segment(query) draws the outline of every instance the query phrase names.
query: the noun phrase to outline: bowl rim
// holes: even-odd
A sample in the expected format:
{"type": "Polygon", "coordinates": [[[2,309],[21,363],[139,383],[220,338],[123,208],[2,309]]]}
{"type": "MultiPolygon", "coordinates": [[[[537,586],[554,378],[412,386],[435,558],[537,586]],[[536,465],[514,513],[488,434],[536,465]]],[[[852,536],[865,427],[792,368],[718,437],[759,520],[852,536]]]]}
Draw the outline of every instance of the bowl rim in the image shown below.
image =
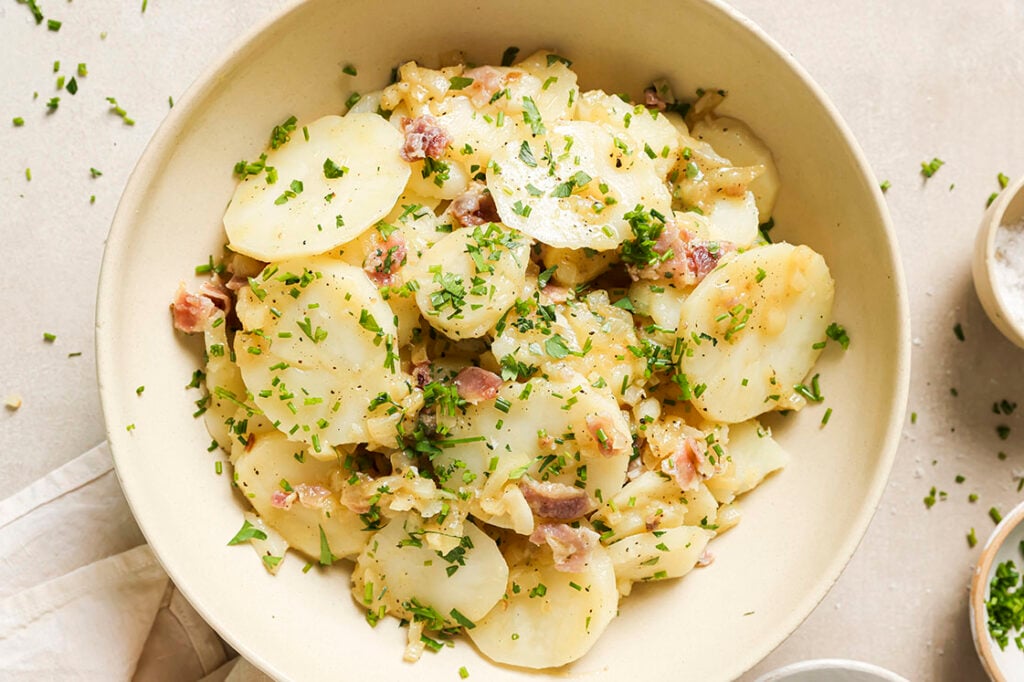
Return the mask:
{"type": "Polygon", "coordinates": [[[887,682],[908,682],[907,679],[889,670],[873,664],[851,659],[829,658],[822,658],[796,662],[771,671],[759,677],[755,682],[784,682],[790,676],[797,673],[829,670],[863,672],[872,674],[887,682]]]}
{"type": "Polygon", "coordinates": [[[1020,321],[1011,315],[1006,300],[1006,295],[997,282],[992,264],[995,258],[995,244],[997,233],[1002,224],[1008,206],[1024,192],[1024,174],[1012,184],[1007,186],[984,214],[981,223],[979,240],[981,273],[975,273],[975,278],[980,274],[985,280],[985,286],[991,297],[986,302],[986,297],[978,296],[990,318],[999,317],[992,320],[993,324],[1016,345],[1024,348],[1024,321],[1020,321]],[[996,309],[990,313],[987,304],[994,304],[996,309]]]}
{"type": "MultiPolygon", "coordinates": [[[[893,467],[907,407],[910,379],[910,311],[906,280],[893,222],[876,178],[863,151],[837,108],[805,69],[759,25],[723,0],[694,0],[762,43],[792,72],[819,105],[845,145],[859,174],[868,180],[872,206],[880,222],[891,269],[893,289],[897,311],[895,372],[892,378],[892,404],[874,475],[859,511],[854,516],[846,540],[827,565],[816,584],[798,601],[788,618],[779,621],[774,637],[766,637],[750,656],[726,669],[735,678],[761,661],[790,636],[813,611],[840,578],[863,539],[876,512],[893,467]]],[[[121,468],[125,455],[119,445],[124,427],[114,419],[115,387],[103,379],[117,366],[118,347],[103,330],[117,318],[114,297],[105,294],[115,289],[118,275],[114,266],[125,257],[134,215],[139,211],[149,174],[145,169],[167,153],[198,105],[216,88],[219,74],[230,70],[249,55],[260,35],[316,0],[292,0],[257,22],[233,41],[198,75],[154,133],[129,176],[111,224],[104,251],[97,290],[95,347],[98,385],[106,432],[121,488],[135,519],[139,521],[139,503],[134,493],[124,487],[121,468]]],[[[190,586],[181,583],[163,556],[163,548],[154,543],[142,522],[137,524],[166,573],[205,621],[238,652],[259,669],[277,679],[285,678],[283,672],[228,629],[222,617],[211,611],[194,595],[190,586]]]]}
{"type": "Polygon", "coordinates": [[[985,602],[995,557],[1009,536],[1024,520],[1024,502],[1021,502],[1005,515],[992,532],[983,547],[971,579],[968,611],[972,636],[977,654],[989,678],[995,682],[1007,682],[1003,673],[994,656],[993,641],[988,634],[985,602]]]}

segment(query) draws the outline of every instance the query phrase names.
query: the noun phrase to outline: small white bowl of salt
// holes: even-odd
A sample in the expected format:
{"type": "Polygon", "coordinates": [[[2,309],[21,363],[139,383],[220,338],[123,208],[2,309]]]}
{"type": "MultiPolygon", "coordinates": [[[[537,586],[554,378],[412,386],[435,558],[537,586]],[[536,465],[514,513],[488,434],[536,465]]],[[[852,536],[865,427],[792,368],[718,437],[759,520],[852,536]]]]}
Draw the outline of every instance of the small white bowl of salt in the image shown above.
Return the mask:
{"type": "Polygon", "coordinates": [[[1019,347],[1024,348],[1024,177],[1005,190],[987,210],[982,221],[976,241],[972,269],[975,288],[986,314],[1004,336],[1019,347]]]}

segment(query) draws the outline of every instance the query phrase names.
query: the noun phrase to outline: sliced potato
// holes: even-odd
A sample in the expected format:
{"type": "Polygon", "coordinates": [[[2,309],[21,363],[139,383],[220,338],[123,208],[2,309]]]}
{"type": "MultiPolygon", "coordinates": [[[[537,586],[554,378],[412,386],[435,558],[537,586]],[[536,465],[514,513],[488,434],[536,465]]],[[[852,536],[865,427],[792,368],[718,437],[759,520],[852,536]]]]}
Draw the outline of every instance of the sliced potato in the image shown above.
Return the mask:
{"type": "Polygon", "coordinates": [[[753,193],[748,191],[741,197],[723,197],[713,201],[713,206],[709,219],[709,239],[730,242],[739,247],[748,247],[757,240],[759,232],[758,211],[753,193]]]}
{"type": "Polygon", "coordinates": [[[528,474],[534,479],[575,485],[577,481],[596,500],[623,486],[632,441],[627,422],[609,391],[588,386],[578,374],[568,373],[558,381],[535,378],[524,384],[510,383],[501,388],[495,400],[466,406],[464,413],[438,414],[438,424],[446,429],[451,443],[433,458],[435,469],[452,479],[444,485],[480,491],[482,497],[501,500],[506,482],[528,474]],[[609,448],[603,451],[592,432],[591,424],[600,417],[609,448]],[[580,467],[587,467],[581,476],[580,467]]]}
{"type": "Polygon", "coordinates": [[[336,495],[329,488],[331,475],[339,470],[337,462],[323,462],[307,455],[305,446],[290,441],[282,434],[274,432],[258,434],[249,448],[239,456],[234,465],[238,488],[264,521],[282,535],[289,545],[316,559],[322,556],[321,528],[330,551],[336,558],[353,558],[362,550],[369,536],[358,516],[341,505],[336,495]],[[278,499],[287,493],[285,485],[294,490],[301,484],[318,486],[323,495],[315,506],[308,506],[296,498],[291,501],[287,510],[273,503],[276,492],[278,499]]]}
{"type": "Polygon", "coordinates": [[[511,567],[505,597],[467,634],[485,655],[497,662],[529,668],[546,668],[564,665],[585,655],[599,638],[616,614],[618,601],[613,564],[606,550],[600,546],[595,546],[583,571],[576,573],[559,572],[554,567],[548,548],[534,549],[528,559],[511,567]]]}
{"type": "Polygon", "coordinates": [[[738,424],[730,425],[726,459],[727,465],[725,471],[707,480],[706,486],[720,503],[728,503],[734,501],[735,497],[756,487],[769,474],[785,466],[789,460],[789,454],[772,438],[770,430],[764,428],[755,419],[738,424]]]}
{"type": "Polygon", "coordinates": [[[612,127],[584,120],[555,124],[546,136],[523,142],[509,142],[495,153],[487,172],[487,183],[503,222],[551,246],[569,248],[589,248],[601,251],[613,249],[632,234],[624,215],[639,205],[668,214],[671,208],[671,196],[651,159],[645,153],[633,153],[612,127]]]}
{"type": "Polygon", "coordinates": [[[709,420],[732,423],[744,421],[769,410],[799,407],[803,403],[793,387],[803,380],[822,350],[813,346],[824,340],[834,298],[834,283],[823,258],[809,247],[778,243],[743,252],[714,270],[694,290],[683,305],[679,329],[682,338],[692,341],[692,334],[707,335],[699,345],[692,342],[680,363],[692,386],[704,385],[706,389],[691,401],[709,420]]]}
{"type": "Polygon", "coordinates": [[[330,446],[368,441],[366,423],[370,401],[383,392],[398,402],[408,394],[408,384],[397,357],[396,330],[393,313],[361,269],[336,260],[321,258],[275,263],[253,280],[256,286],[240,289],[237,310],[244,329],[235,334],[235,355],[247,387],[258,407],[293,439],[312,444],[314,456],[333,459],[335,455],[330,446]]]}
{"type": "Polygon", "coordinates": [[[245,255],[268,262],[323,253],[353,239],[390,212],[409,179],[409,164],[398,155],[404,139],[392,126],[377,114],[355,113],[344,117],[326,116],[307,125],[310,139],[294,134],[289,142],[267,153],[266,166],[276,168],[277,182],[268,185],[266,173],[249,176],[240,182],[223,219],[230,248],[245,255]],[[334,165],[329,169],[324,169],[329,159],[334,165]]]}
{"type": "Polygon", "coordinates": [[[609,546],[608,553],[615,567],[615,573],[620,594],[627,597],[634,582],[678,578],[692,570],[715,532],[690,526],[682,526],[661,531],[630,536],[609,546]]]}
{"type": "Polygon", "coordinates": [[[577,108],[576,119],[606,124],[616,128],[620,137],[631,141],[630,148],[631,153],[645,155],[652,160],[660,178],[665,178],[679,160],[681,152],[679,133],[670,121],[656,110],[628,103],[617,95],[609,95],[598,89],[581,94],[577,108]]]}
{"type": "MultiPolygon", "coordinates": [[[[231,446],[231,419],[239,409],[236,401],[232,401],[229,396],[245,396],[245,387],[238,366],[231,360],[230,345],[227,339],[227,327],[225,314],[218,312],[211,319],[204,332],[204,336],[207,358],[205,383],[209,398],[203,415],[207,429],[215,441],[227,451],[231,446]]],[[[257,410],[248,410],[254,414],[257,410]]]]}
{"type": "Polygon", "coordinates": [[[623,487],[595,513],[591,520],[605,524],[601,528],[605,542],[616,542],[626,537],[653,530],[667,529],[684,525],[707,527],[715,525],[718,503],[702,483],[696,489],[682,492],[674,480],[655,471],[646,471],[623,487]]]}
{"type": "Polygon", "coordinates": [[[706,116],[694,125],[692,135],[696,138],[710,144],[718,154],[728,158],[734,166],[749,166],[764,165],[764,171],[757,179],[750,183],[749,188],[755,195],[759,222],[766,222],[771,216],[780,186],[780,177],[771,152],[765,144],[744,122],[728,117],[706,116]]]}
{"type": "Polygon", "coordinates": [[[509,569],[495,542],[471,523],[464,524],[464,535],[457,548],[447,553],[431,549],[424,538],[422,519],[416,514],[405,514],[395,518],[384,528],[373,535],[358,559],[352,575],[353,595],[360,604],[371,611],[378,611],[382,605],[386,612],[402,618],[413,620],[413,600],[423,607],[432,608],[445,620],[447,628],[461,624],[452,614],[453,610],[472,622],[483,618],[502,597],[508,580],[509,569]]]}
{"type": "Polygon", "coordinates": [[[496,224],[459,229],[426,250],[418,264],[407,273],[408,278],[417,282],[416,302],[423,316],[432,326],[451,338],[464,339],[483,336],[513,304],[524,285],[529,256],[529,240],[519,233],[496,224]]]}

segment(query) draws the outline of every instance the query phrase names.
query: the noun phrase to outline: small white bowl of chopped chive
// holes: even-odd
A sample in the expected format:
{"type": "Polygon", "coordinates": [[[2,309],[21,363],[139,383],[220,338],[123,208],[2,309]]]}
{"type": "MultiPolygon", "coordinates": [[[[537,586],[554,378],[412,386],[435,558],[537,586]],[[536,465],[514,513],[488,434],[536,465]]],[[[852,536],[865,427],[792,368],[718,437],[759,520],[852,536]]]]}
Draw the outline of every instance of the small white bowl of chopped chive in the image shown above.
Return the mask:
{"type": "Polygon", "coordinates": [[[1024,502],[1016,507],[999,522],[983,549],[971,582],[969,616],[974,643],[984,668],[993,682],[1004,682],[1024,679],[1024,585],[1021,574],[1024,566],[1024,502]]]}
{"type": "Polygon", "coordinates": [[[816,659],[791,664],[767,673],[758,679],[757,682],[907,682],[905,678],[878,666],[858,661],[842,659],[816,659]]]}
{"type": "MultiPolygon", "coordinates": [[[[1003,335],[1017,346],[1024,348],[1024,176],[1004,190],[990,205],[983,218],[976,241],[972,267],[975,288],[986,314],[1003,335]]],[[[1007,177],[1000,175],[1000,184],[1008,184],[1007,177]]]]}

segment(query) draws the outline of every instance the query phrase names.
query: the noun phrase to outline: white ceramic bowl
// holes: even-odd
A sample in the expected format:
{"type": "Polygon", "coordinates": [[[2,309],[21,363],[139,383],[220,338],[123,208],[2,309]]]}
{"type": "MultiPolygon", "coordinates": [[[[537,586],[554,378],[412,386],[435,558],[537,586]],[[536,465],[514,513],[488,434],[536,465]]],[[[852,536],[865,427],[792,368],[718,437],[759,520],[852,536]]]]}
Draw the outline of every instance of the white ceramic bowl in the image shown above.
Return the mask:
{"type": "Polygon", "coordinates": [[[976,291],[983,308],[991,321],[1007,339],[1019,347],[1024,348],[1024,322],[1013,317],[1008,308],[1007,299],[1008,295],[999,285],[995,272],[996,249],[995,245],[997,232],[1001,225],[1017,225],[1024,217],[1024,176],[1004,190],[985,212],[977,235],[972,263],[972,274],[976,291]]]}
{"type": "Polygon", "coordinates": [[[440,54],[458,47],[479,63],[495,63],[510,44],[529,51],[547,45],[574,59],[583,87],[638,94],[652,78],[668,76],[682,94],[706,86],[730,91],[722,111],[746,119],[774,150],[784,184],[776,214],[775,237],[808,244],[826,256],[837,284],[835,318],[849,329],[854,341],[846,354],[832,343],[817,366],[832,421],[820,428],[823,405],[775,422],[778,438],[794,456],[791,466],[743,501],[744,522],[714,542],[715,564],[680,581],[641,587],[622,603],[620,615],[588,656],[559,673],[589,679],[730,679],[754,665],[798,626],[836,580],[863,535],[887,480],[904,412],[909,378],[909,319],[904,282],[891,226],[875,179],[839,115],[802,69],[757,27],[725,5],[707,0],[655,0],[626,7],[611,0],[559,3],[536,0],[502,3],[436,0],[426,12],[399,0],[311,0],[294,5],[247,37],[201,77],[160,128],[130,179],[108,238],[98,299],[97,348],[101,394],[118,474],[135,516],[164,567],[201,614],[242,654],[275,677],[302,680],[340,674],[358,680],[451,680],[463,664],[477,680],[526,679],[530,673],[488,663],[465,640],[410,667],[401,661],[403,634],[390,618],[372,631],[348,593],[348,569],[301,572],[303,560],[287,558],[276,578],[267,574],[248,548],[224,546],[239,526],[244,505],[229,487],[229,475],[216,476],[203,424],[190,417],[196,395],[183,389],[199,362],[198,345],[181,340],[172,330],[167,306],[179,281],[223,246],[221,215],[235,185],[230,170],[239,158],[253,158],[266,143],[269,129],[292,113],[304,120],[341,110],[349,87],[366,92],[386,84],[391,67],[408,57],[434,63],[440,54]],[[354,81],[340,72],[346,62],[359,66],[354,81]]]}
{"type": "Polygon", "coordinates": [[[1013,682],[1024,679],[1024,655],[1011,640],[1005,650],[1001,650],[987,630],[987,611],[985,603],[989,596],[989,587],[998,565],[1007,560],[1013,560],[1018,571],[1024,571],[1024,559],[1020,547],[1024,537],[1024,503],[1021,503],[1004,516],[984,545],[972,577],[969,604],[970,625],[976,650],[985,670],[993,682],[1013,682]]]}
{"type": "Polygon", "coordinates": [[[907,682],[906,679],[892,672],[874,665],[857,661],[841,659],[819,659],[795,663],[770,672],[759,678],[756,682],[907,682]]]}

